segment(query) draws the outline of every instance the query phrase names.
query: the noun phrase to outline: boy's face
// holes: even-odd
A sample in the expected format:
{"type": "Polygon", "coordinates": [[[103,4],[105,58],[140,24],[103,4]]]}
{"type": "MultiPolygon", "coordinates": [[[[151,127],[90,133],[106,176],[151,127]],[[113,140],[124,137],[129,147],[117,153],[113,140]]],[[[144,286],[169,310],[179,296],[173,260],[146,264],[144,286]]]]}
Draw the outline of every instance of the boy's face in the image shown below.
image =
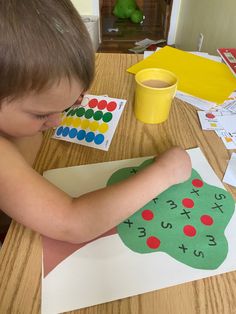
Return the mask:
{"type": "Polygon", "coordinates": [[[45,130],[49,128],[58,126],[60,123],[60,114],[67,108],[73,105],[83,91],[81,84],[74,80],[69,83],[65,78],[57,84],[53,85],[50,89],[40,92],[39,94],[31,93],[21,98],[16,99],[10,102],[3,101],[0,110],[0,135],[16,138],[35,135],[37,132],[45,130]]]}

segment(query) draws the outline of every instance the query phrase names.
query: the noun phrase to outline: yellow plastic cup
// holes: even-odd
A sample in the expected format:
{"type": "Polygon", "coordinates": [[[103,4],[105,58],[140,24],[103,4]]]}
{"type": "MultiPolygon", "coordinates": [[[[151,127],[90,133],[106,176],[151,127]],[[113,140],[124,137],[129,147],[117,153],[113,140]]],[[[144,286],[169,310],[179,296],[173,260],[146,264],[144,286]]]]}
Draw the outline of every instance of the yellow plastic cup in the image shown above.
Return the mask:
{"type": "Polygon", "coordinates": [[[145,123],[154,124],[162,123],[168,119],[172,101],[176,93],[177,87],[177,83],[178,79],[172,72],[159,68],[150,68],[139,71],[135,76],[136,84],[135,97],[134,110],[136,118],[140,121],[145,123]],[[159,84],[155,84],[154,83],[155,87],[144,85],[148,82],[161,81],[166,83],[167,87],[156,87],[159,84]],[[142,82],[146,82],[145,84],[142,82]]]}

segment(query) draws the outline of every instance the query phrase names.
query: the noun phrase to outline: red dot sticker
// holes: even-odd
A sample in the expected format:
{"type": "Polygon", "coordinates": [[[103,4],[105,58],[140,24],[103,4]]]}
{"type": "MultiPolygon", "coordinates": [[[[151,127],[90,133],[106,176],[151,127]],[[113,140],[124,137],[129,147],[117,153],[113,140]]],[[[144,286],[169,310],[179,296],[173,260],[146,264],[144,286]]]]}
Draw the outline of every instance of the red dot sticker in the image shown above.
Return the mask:
{"type": "Polygon", "coordinates": [[[202,215],[200,219],[203,224],[208,226],[212,225],[214,221],[212,217],[208,215],[202,215]]]}
{"type": "Polygon", "coordinates": [[[150,210],[143,210],[142,213],[142,217],[143,219],[148,221],[153,219],[154,215],[152,211],[150,210]]]}
{"type": "Polygon", "coordinates": [[[95,99],[91,99],[88,104],[90,108],[95,108],[98,104],[98,100],[94,98],[95,99]]]}
{"type": "Polygon", "coordinates": [[[156,249],[160,246],[160,242],[161,243],[159,239],[154,236],[152,236],[148,238],[146,242],[148,247],[152,249],[156,249]]]}
{"type": "Polygon", "coordinates": [[[206,117],[210,119],[214,119],[215,117],[215,115],[211,113],[207,113],[206,116],[206,117]]]}
{"type": "Polygon", "coordinates": [[[183,231],[186,236],[192,237],[196,235],[196,229],[194,227],[190,225],[186,225],[185,227],[184,225],[183,231]]]}
{"type": "Polygon", "coordinates": [[[107,106],[107,110],[111,112],[115,110],[117,106],[116,102],[114,101],[112,101],[108,103],[107,106]]]}
{"type": "Polygon", "coordinates": [[[194,206],[194,201],[192,199],[186,198],[182,200],[182,203],[184,207],[189,208],[193,208],[194,206]]]}
{"type": "Polygon", "coordinates": [[[193,187],[194,186],[200,188],[203,186],[203,181],[199,179],[196,179],[192,180],[193,187]]]}
{"type": "Polygon", "coordinates": [[[107,104],[107,101],[106,100],[102,100],[100,101],[99,101],[98,105],[98,109],[102,110],[106,108],[107,104]]]}

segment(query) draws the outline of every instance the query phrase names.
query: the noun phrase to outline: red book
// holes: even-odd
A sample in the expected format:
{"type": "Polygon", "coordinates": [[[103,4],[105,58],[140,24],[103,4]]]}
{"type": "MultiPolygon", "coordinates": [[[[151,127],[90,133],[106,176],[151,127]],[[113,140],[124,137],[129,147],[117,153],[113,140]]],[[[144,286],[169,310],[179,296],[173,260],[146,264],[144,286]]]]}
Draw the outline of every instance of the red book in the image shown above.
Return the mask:
{"type": "Polygon", "coordinates": [[[229,68],[234,75],[236,76],[236,48],[218,48],[217,51],[223,60],[229,68]]]}

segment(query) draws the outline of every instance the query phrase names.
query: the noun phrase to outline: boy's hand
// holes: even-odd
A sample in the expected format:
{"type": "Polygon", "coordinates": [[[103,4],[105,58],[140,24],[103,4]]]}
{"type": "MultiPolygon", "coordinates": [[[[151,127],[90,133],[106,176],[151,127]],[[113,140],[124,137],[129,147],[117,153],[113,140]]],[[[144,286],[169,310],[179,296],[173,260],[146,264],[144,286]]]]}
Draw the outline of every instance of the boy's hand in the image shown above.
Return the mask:
{"type": "Polygon", "coordinates": [[[192,169],[191,161],[189,156],[187,152],[183,149],[179,147],[173,147],[165,152],[159,157],[157,157],[155,161],[159,168],[160,166],[166,174],[166,179],[169,178],[169,182],[171,186],[172,185],[180,183],[185,181],[190,177],[192,169]]]}

